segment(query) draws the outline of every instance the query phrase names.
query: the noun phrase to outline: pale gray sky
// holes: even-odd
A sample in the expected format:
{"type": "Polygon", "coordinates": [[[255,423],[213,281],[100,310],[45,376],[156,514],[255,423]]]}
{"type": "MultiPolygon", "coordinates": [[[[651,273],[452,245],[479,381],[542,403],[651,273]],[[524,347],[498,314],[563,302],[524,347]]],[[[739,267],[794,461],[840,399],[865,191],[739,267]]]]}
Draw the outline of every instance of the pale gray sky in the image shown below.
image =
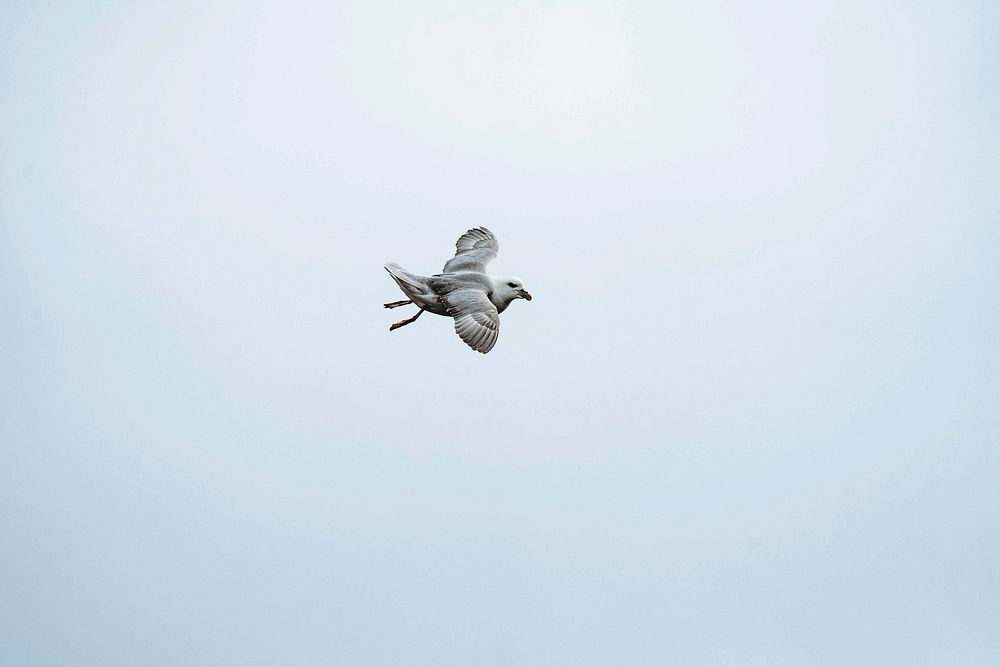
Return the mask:
{"type": "Polygon", "coordinates": [[[15,665],[994,665],[1000,662],[1000,51],[1000,13],[987,2],[788,2],[624,3],[7,3],[0,10],[0,528],[0,663],[15,665]],[[505,311],[499,345],[486,357],[467,349],[446,319],[429,315],[392,335],[383,302],[401,297],[381,265],[392,260],[415,272],[438,272],[464,229],[490,226],[502,243],[494,271],[519,275],[536,298],[505,311]]]}

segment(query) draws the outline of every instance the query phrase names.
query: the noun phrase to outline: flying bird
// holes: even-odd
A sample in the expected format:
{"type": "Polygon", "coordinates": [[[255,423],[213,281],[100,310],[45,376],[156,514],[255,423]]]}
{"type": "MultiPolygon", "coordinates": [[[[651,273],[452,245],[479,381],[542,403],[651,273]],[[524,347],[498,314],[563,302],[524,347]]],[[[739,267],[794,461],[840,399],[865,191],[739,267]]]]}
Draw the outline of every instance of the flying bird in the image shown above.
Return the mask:
{"type": "Polygon", "coordinates": [[[497,238],[485,226],[467,230],[456,242],[456,255],[444,265],[442,273],[427,277],[409,273],[397,264],[386,264],[385,268],[408,299],[384,304],[385,309],[414,304],[420,309],[414,316],[391,325],[390,332],[413,322],[425,311],[453,318],[456,333],[473,349],[484,354],[489,352],[497,342],[499,331],[499,315],[516,299],[532,299],[520,279],[512,276],[493,276],[486,274],[486,265],[497,256],[499,248],[497,238]]]}

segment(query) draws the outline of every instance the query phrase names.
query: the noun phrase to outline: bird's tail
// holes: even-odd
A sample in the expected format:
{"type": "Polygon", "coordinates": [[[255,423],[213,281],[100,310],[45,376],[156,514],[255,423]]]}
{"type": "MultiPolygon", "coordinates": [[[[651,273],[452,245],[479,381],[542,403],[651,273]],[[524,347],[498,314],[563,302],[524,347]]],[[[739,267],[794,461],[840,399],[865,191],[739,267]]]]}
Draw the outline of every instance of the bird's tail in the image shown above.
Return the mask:
{"type": "Polygon", "coordinates": [[[409,294],[414,291],[418,292],[422,292],[424,287],[420,278],[408,272],[397,264],[393,263],[387,263],[384,267],[403,292],[409,294]]]}

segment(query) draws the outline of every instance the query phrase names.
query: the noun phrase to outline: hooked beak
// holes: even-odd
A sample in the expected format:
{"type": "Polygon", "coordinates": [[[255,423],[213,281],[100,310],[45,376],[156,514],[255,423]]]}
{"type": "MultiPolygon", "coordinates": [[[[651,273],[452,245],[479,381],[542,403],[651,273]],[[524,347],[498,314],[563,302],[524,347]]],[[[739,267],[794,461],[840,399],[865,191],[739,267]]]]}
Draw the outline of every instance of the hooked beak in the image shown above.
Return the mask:
{"type": "Polygon", "coordinates": [[[529,301],[533,300],[532,299],[532,297],[530,293],[523,289],[520,289],[518,293],[519,297],[529,301]]]}

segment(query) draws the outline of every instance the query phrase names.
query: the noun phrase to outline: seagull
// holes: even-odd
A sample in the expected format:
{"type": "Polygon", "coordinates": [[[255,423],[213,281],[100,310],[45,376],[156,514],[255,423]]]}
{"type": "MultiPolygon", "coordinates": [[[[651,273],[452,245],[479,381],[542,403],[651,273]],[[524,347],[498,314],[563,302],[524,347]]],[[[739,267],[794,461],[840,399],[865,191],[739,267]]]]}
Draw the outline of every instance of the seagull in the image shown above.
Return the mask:
{"type": "Polygon", "coordinates": [[[389,330],[393,331],[415,321],[425,311],[453,318],[456,333],[474,350],[484,354],[489,352],[497,342],[499,331],[499,315],[516,299],[532,300],[532,296],[524,288],[521,279],[511,276],[493,276],[486,274],[486,265],[497,256],[499,245],[493,233],[484,226],[466,231],[456,242],[456,255],[444,265],[442,273],[427,277],[409,273],[397,264],[390,263],[383,266],[409,299],[383,304],[388,309],[413,304],[420,308],[414,316],[391,325],[389,330]]]}

